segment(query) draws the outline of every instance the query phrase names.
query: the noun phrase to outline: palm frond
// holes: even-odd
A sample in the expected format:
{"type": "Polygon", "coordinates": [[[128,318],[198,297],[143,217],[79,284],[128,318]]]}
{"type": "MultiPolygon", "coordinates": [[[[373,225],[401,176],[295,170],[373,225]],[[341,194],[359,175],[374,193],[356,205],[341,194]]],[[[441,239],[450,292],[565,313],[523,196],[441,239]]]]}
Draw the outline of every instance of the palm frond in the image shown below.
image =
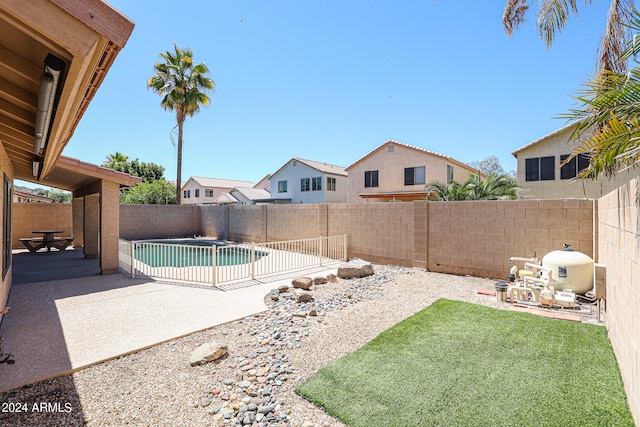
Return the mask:
{"type": "Polygon", "coordinates": [[[634,18],[634,0],[612,0],[608,14],[606,28],[599,46],[598,55],[598,70],[606,70],[621,73],[626,69],[626,60],[624,55],[627,44],[627,39],[630,33],[630,24],[634,18]]]}
{"type": "Polygon", "coordinates": [[[525,19],[526,14],[529,8],[528,0],[507,0],[503,13],[502,21],[504,29],[508,36],[511,36],[513,33],[525,19]]]}
{"type": "Polygon", "coordinates": [[[538,26],[538,33],[543,40],[547,48],[551,46],[557,33],[561,32],[567,25],[570,14],[578,16],[578,10],[576,0],[547,0],[542,2],[539,9],[537,22],[538,26]]]}

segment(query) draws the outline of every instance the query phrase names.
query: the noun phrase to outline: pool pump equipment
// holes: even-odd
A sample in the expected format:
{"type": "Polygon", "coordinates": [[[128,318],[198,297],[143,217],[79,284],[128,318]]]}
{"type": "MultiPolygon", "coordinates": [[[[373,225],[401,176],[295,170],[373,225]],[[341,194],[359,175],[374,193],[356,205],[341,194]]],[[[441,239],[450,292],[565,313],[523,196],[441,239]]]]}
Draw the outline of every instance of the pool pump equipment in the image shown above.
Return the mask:
{"type": "Polygon", "coordinates": [[[546,307],[567,308],[576,308],[576,295],[583,295],[594,288],[594,260],[581,252],[575,251],[569,245],[565,244],[563,249],[550,252],[539,262],[535,254],[531,258],[511,257],[508,261],[519,264],[513,266],[508,277],[509,283],[501,282],[496,283],[496,295],[498,301],[506,301],[517,302],[546,307]]]}

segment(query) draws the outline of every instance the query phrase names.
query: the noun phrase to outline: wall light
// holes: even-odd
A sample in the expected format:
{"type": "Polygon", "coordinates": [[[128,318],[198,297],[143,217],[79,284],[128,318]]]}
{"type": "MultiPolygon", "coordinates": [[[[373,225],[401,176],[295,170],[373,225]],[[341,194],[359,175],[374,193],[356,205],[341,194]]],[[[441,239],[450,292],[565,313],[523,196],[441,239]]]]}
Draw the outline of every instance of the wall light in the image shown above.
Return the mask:
{"type": "Polygon", "coordinates": [[[49,54],[45,59],[44,64],[44,70],[40,80],[40,87],[38,97],[38,111],[36,115],[35,135],[34,144],[34,152],[40,155],[44,152],[53,115],[57,89],[65,65],[63,61],[53,55],[49,54]]]}
{"type": "Polygon", "coordinates": [[[40,171],[41,166],[41,162],[38,160],[34,160],[32,163],[32,172],[35,179],[38,179],[40,171]]]}

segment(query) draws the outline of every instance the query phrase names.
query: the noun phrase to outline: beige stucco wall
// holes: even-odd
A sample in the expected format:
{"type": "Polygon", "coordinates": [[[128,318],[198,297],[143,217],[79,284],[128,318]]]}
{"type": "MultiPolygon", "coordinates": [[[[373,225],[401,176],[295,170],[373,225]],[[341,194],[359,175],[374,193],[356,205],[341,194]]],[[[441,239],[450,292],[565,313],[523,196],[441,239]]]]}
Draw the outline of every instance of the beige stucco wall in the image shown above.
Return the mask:
{"type": "Polygon", "coordinates": [[[24,249],[24,247],[19,241],[20,238],[25,238],[42,237],[32,234],[32,231],[45,229],[64,230],[66,236],[73,236],[72,208],[72,204],[48,203],[13,203],[13,210],[12,239],[12,248],[17,249],[24,249]]]}
{"type": "Polygon", "coordinates": [[[358,195],[362,193],[376,193],[424,190],[426,182],[435,181],[447,182],[447,165],[454,165],[454,181],[466,181],[470,174],[475,173],[473,169],[455,162],[449,162],[446,158],[394,143],[392,152],[388,152],[389,145],[385,145],[367,157],[355,164],[350,166],[348,170],[348,191],[347,202],[352,203],[375,201],[375,199],[363,199],[358,195]],[[420,167],[425,166],[425,184],[406,186],[404,184],[404,169],[411,167],[420,167]],[[365,187],[364,182],[365,171],[373,171],[378,170],[379,187],[365,187]]]}
{"type": "Polygon", "coordinates": [[[599,199],[599,244],[600,262],[606,264],[606,287],[607,297],[606,304],[607,312],[606,321],[611,342],[617,358],[632,414],[637,425],[640,425],[640,178],[637,178],[599,199]]]}
{"type": "MultiPolygon", "coordinates": [[[[6,305],[10,289],[12,277],[12,267],[9,268],[5,277],[1,276],[2,268],[2,263],[0,260],[0,312],[6,305]]],[[[4,184],[4,176],[6,175],[11,182],[13,182],[13,168],[7,156],[3,146],[0,143],[0,177],[3,186],[4,184]]],[[[0,255],[4,249],[4,242],[7,240],[4,235],[4,228],[0,225],[0,234],[1,238],[0,242],[0,255]]],[[[4,192],[0,190],[0,213],[3,213],[3,208],[5,202],[4,197],[4,192]]],[[[3,315],[0,313],[0,322],[1,322],[3,315]]],[[[0,215],[0,219],[4,220],[3,215],[0,215]]],[[[16,214],[12,213],[13,218],[15,218],[16,214]]],[[[8,203],[13,203],[11,199],[8,203]]]]}
{"type": "Polygon", "coordinates": [[[519,197],[526,199],[582,198],[599,198],[612,191],[640,174],[640,168],[620,173],[611,179],[603,178],[596,181],[586,180],[572,180],[560,179],[560,156],[571,154],[573,145],[568,142],[573,128],[569,128],[517,153],[517,179],[520,186],[519,197]],[[525,164],[527,158],[537,158],[555,156],[555,180],[535,181],[526,181],[526,171],[525,164]]]}
{"type": "Polygon", "coordinates": [[[190,178],[187,183],[183,185],[182,189],[183,193],[182,204],[185,205],[196,205],[209,204],[214,203],[216,198],[221,194],[226,191],[230,191],[230,188],[203,187],[194,180],[190,178]],[[213,197],[206,197],[206,188],[213,190],[213,197]],[[184,198],[184,190],[190,190],[190,198],[184,198]],[[195,190],[199,188],[199,197],[195,197],[195,190]]]}

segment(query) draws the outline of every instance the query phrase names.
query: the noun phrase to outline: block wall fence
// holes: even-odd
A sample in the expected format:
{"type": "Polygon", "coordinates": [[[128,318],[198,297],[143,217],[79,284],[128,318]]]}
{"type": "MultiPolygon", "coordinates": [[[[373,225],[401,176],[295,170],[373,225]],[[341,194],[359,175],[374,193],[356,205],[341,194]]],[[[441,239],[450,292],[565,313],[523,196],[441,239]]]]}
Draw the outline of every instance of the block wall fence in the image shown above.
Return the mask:
{"type": "Polygon", "coordinates": [[[20,238],[24,238],[43,237],[32,234],[33,230],[64,230],[66,236],[73,236],[72,219],[72,205],[69,203],[13,203],[12,210],[12,249],[26,249],[19,241],[20,238]]]}
{"type": "Polygon", "coordinates": [[[535,253],[540,257],[566,243],[593,257],[597,240],[597,201],[589,199],[557,200],[439,202],[331,204],[228,206],[203,206],[121,205],[120,210],[120,236],[126,239],[138,239],[200,235],[235,241],[250,242],[265,242],[348,234],[348,257],[359,257],[373,262],[423,268],[433,271],[505,279],[511,266],[508,260],[511,256],[529,256],[535,253]]]}

